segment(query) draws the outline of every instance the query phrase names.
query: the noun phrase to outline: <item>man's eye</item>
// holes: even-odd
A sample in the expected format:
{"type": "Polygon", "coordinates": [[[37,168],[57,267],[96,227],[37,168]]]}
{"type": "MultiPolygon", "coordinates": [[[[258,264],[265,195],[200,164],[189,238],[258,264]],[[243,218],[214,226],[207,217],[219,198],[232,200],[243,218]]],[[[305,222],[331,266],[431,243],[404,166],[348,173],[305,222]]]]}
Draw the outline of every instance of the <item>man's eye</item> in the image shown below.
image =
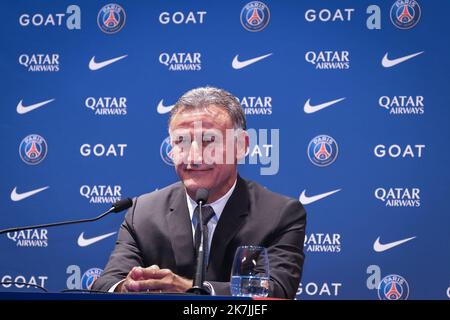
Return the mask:
{"type": "Polygon", "coordinates": [[[215,136],[212,135],[206,136],[207,135],[203,136],[203,142],[206,143],[211,143],[215,141],[215,136]]]}
{"type": "Polygon", "coordinates": [[[175,144],[179,144],[183,142],[184,141],[184,137],[183,136],[179,136],[175,138],[174,141],[175,144]]]}

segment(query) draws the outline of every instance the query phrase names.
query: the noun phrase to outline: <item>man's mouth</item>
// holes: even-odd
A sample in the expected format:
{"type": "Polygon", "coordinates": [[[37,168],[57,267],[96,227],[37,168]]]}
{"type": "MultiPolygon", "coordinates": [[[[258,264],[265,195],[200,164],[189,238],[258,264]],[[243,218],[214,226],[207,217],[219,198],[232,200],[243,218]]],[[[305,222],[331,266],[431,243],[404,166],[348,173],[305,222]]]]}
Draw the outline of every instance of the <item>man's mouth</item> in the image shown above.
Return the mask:
{"type": "Polygon", "coordinates": [[[213,168],[209,168],[205,169],[185,169],[185,171],[190,172],[205,172],[213,170],[211,169],[213,168]]]}
{"type": "Polygon", "coordinates": [[[204,167],[200,165],[190,164],[188,164],[184,169],[185,171],[192,172],[202,172],[209,171],[213,169],[213,167],[204,167]]]}

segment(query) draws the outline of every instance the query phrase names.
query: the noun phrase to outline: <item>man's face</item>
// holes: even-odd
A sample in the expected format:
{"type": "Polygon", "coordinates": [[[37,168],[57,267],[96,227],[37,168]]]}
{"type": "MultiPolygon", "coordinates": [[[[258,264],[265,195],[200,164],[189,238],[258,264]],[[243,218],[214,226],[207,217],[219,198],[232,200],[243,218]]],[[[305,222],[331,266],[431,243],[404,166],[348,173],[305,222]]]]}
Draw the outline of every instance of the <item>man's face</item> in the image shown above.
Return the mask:
{"type": "Polygon", "coordinates": [[[217,200],[230,189],[236,178],[237,174],[235,137],[232,122],[227,112],[216,105],[210,105],[204,109],[182,110],[173,117],[169,130],[171,138],[173,159],[177,174],[183,182],[190,196],[194,199],[196,191],[200,188],[205,188],[209,190],[209,203],[217,200]]]}

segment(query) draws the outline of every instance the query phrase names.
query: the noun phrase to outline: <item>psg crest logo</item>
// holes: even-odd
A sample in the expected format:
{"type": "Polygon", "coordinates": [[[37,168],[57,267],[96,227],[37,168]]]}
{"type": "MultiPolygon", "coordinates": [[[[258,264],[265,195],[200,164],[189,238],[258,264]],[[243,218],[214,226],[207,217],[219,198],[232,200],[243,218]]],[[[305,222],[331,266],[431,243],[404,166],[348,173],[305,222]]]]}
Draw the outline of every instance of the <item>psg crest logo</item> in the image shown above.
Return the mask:
{"type": "Polygon", "coordinates": [[[396,275],[388,275],[381,280],[378,289],[378,296],[380,300],[407,300],[409,295],[409,287],[408,283],[402,276],[396,275]]]}
{"type": "Polygon", "coordinates": [[[99,278],[103,271],[102,269],[96,268],[91,268],[84,273],[81,279],[82,290],[83,289],[90,290],[94,282],[99,278]]]}
{"type": "Polygon", "coordinates": [[[257,32],[262,30],[266,27],[269,22],[270,18],[270,12],[268,7],[263,3],[259,1],[252,1],[243,7],[240,17],[241,23],[244,28],[249,31],[253,32],[257,32]]]}
{"type": "Polygon", "coordinates": [[[170,136],[163,140],[163,141],[160,148],[160,154],[163,161],[167,164],[171,166],[175,165],[174,164],[172,157],[172,146],[170,142],[170,136]]]}
{"type": "Polygon", "coordinates": [[[32,165],[36,165],[43,161],[46,156],[48,148],[45,139],[39,135],[35,134],[31,134],[24,138],[21,143],[19,147],[19,153],[22,160],[27,164],[32,165]]]}
{"type": "Polygon", "coordinates": [[[313,164],[320,167],[324,167],[329,165],[333,163],[336,159],[338,154],[338,146],[335,140],[331,137],[327,135],[319,135],[312,139],[309,144],[307,149],[307,153],[310,160],[313,164]]]}
{"type": "Polygon", "coordinates": [[[104,33],[111,34],[116,33],[122,29],[125,24],[126,18],[126,14],[124,10],[120,5],[114,4],[107,4],[100,10],[98,14],[97,21],[99,27],[104,33]]]}
{"type": "Polygon", "coordinates": [[[417,1],[413,0],[398,0],[392,5],[390,13],[390,17],[393,24],[397,27],[401,29],[409,29],[414,27],[418,22],[420,18],[421,14],[421,9],[417,1]]]}

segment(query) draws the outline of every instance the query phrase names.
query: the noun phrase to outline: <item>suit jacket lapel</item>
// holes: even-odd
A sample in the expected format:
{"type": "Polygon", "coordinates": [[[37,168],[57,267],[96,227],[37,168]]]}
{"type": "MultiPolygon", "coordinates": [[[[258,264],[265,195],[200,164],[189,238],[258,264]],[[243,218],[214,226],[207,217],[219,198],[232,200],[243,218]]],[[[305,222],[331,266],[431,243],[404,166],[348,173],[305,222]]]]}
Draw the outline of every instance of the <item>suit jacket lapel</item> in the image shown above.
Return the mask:
{"type": "Polygon", "coordinates": [[[248,189],[245,181],[238,175],[236,187],[227,203],[215,229],[210,250],[208,270],[207,273],[208,278],[220,278],[220,272],[223,271],[223,262],[228,244],[232,238],[236,235],[245,219],[248,214],[249,208],[249,198],[248,189]]]}
{"type": "Polygon", "coordinates": [[[192,227],[189,212],[187,206],[186,194],[183,186],[180,183],[180,188],[174,192],[173,200],[171,202],[167,219],[169,233],[168,235],[171,241],[178,274],[188,277],[193,277],[195,269],[192,227]]]}

